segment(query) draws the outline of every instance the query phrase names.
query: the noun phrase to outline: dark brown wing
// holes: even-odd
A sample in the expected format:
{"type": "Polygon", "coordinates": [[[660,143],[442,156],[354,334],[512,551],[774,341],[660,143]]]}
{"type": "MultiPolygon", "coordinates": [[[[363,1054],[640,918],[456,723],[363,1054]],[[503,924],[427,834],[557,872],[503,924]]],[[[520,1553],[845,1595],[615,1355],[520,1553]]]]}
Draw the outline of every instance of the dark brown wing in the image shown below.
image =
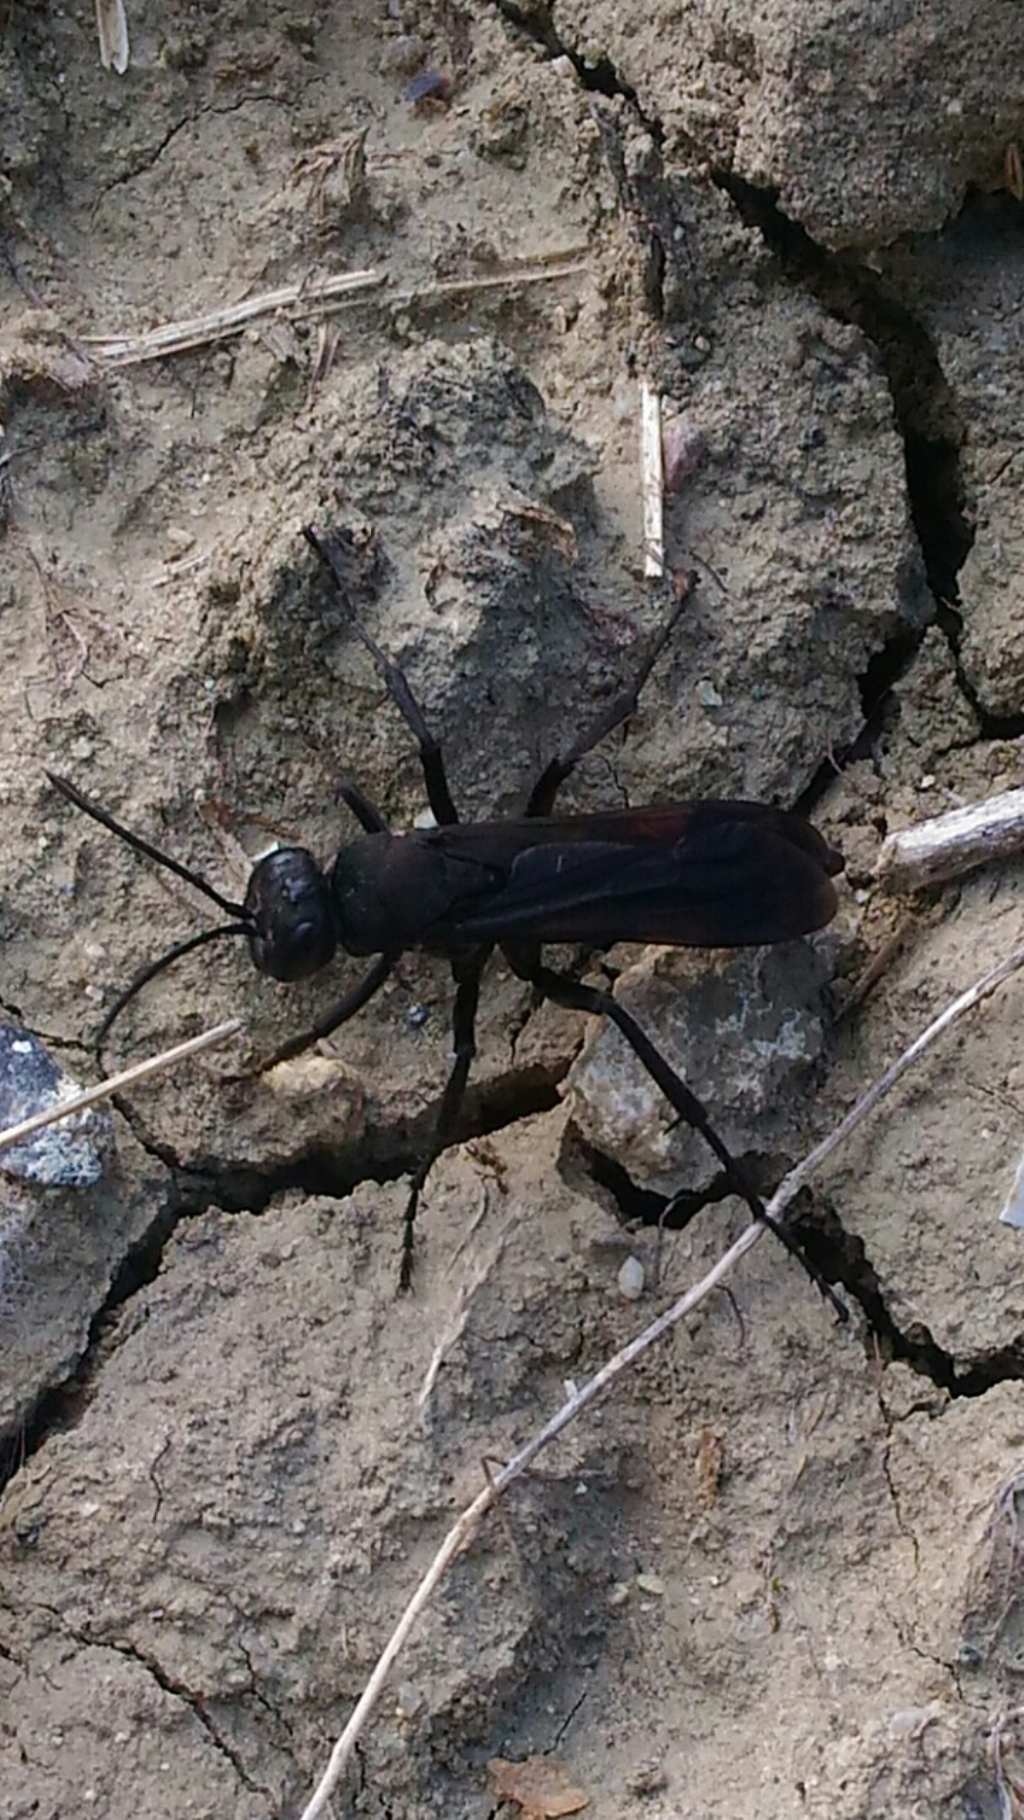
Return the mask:
{"type": "Polygon", "coordinates": [[[436,933],[453,940],[523,939],[605,943],[627,941],[732,948],[781,941],[822,927],[834,915],[838,900],[831,879],[843,861],[802,818],[763,805],[715,801],[580,817],[471,825],[437,830],[425,838],[448,858],[493,868],[491,889],[480,890],[479,879],[463,901],[454,901],[436,933]]]}

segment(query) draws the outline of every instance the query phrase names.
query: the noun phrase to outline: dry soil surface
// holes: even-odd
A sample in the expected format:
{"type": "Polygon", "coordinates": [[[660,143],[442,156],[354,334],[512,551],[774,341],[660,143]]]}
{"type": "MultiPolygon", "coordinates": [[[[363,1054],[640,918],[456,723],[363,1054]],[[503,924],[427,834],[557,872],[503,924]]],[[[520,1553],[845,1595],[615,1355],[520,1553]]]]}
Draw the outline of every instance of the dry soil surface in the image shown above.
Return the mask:
{"type": "MultiPolygon", "coordinates": [[[[465,818],[513,813],[532,780],[623,688],[681,594],[684,606],[632,717],[592,752],[563,792],[570,810],[729,794],[803,807],[847,857],[838,918],[811,941],[734,955],[622,947],[561,954],[576,976],[615,991],[678,1064],[762,1185],[775,1183],[944,1003],[1021,939],[1024,863],[1006,862],[915,899],[886,900],[871,877],[886,832],[1021,782],[1024,751],[1024,60],[1018,0],[671,0],[464,0],[128,2],[126,70],[101,67],[93,9],[10,0],[0,35],[0,1008],[0,1088],[34,1034],[69,1078],[92,1079],[91,1033],[128,978],[216,912],[56,795],[49,768],[235,898],[268,840],[301,841],[326,861],[355,829],[338,787],[351,774],[397,828],[424,816],[417,750],[300,531],[309,521],[344,533],[353,605],[423,700],[465,818]],[[661,392],[672,464],[663,582],[645,578],[638,449],[640,377],[661,392]]],[[[458,1510],[581,1380],[716,1258],[747,1216],[614,1032],[547,1004],[492,961],[464,1118],[426,1186],[411,1297],[395,1295],[406,1184],[436,1119],[451,1046],[452,980],[443,962],[409,954],[366,1011],[304,1058],[256,1079],[243,1070],[323,1012],[367,963],[343,957],[305,985],[272,985],[226,940],[181,961],[132,1002],[109,1046],[119,1061],[240,1015],[243,1040],[132,1092],[70,1141],[0,1168],[0,1815],[3,1820],[267,1820],[299,1815],[398,1615],[458,1510]],[[621,1293],[628,1259],[644,1267],[640,1301],[621,1293]]],[[[796,1264],[770,1240],[520,1481],[455,1564],[400,1661],[330,1811],[405,1820],[586,1812],[599,1820],[1018,1820],[1024,1812],[1024,1292],[1019,1233],[998,1220],[1023,1144],[1020,987],[1012,982],[929,1057],[827,1169],[797,1212],[801,1236],[852,1312],[841,1330],[796,1264]],[[563,1795],[535,1796],[490,1761],[564,1763],[563,1795]]]]}

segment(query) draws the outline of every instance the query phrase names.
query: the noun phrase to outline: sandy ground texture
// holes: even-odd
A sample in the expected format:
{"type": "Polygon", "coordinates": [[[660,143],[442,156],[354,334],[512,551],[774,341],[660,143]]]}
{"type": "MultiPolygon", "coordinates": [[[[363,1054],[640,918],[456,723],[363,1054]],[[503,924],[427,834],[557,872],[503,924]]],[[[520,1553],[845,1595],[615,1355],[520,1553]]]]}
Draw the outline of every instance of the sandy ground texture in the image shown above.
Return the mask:
{"type": "MultiPolygon", "coordinates": [[[[897,901],[871,882],[886,832],[1023,782],[1024,43],[1017,0],[778,0],[778,4],[453,0],[127,5],[128,67],[102,68],[92,7],[10,4],[0,33],[0,1015],[0,1110],[12,1117],[15,1058],[65,1081],[93,1079],[91,1032],[131,974],[216,914],[56,796],[49,767],[234,897],[267,841],[300,839],[326,860],[354,829],[337,787],[351,773],[398,827],[424,815],[416,749],[300,533],[308,520],[344,529],[358,611],[424,700],[466,818],[513,812],[535,773],[613,698],[687,586],[683,611],[631,720],[589,756],[563,795],[574,810],[736,794],[803,807],[847,857],[838,918],[813,940],[733,956],[619,946],[560,958],[635,1011],[769,1188],[945,1002],[1021,940],[1022,861],[897,901]],[[673,458],[663,583],[645,579],[638,452],[640,376],[660,390],[673,458]]],[[[357,977],[346,958],[306,985],[273,986],[227,941],[180,962],[125,1011],[109,1053],[123,1061],[238,1014],[245,1038],[125,1097],[70,1138],[0,1168],[0,1818],[226,1820],[298,1816],[390,1630],[456,1513],[577,1384],[716,1258],[747,1217],[614,1032],[548,1005],[492,963],[463,1123],[427,1184],[412,1297],[395,1295],[405,1187],[433,1125],[449,1060],[452,983],[444,964],[409,954],[369,1009],[310,1055],[257,1080],[243,1069],[309,1023],[357,977]]],[[[1023,1143],[1020,986],[1012,982],[931,1055],[828,1168],[797,1212],[803,1240],[852,1310],[844,1330],[777,1244],[762,1242],[718,1294],[543,1456],[455,1565],[404,1654],[331,1813],[504,1820],[580,1811],[604,1820],[1019,1820],[1024,1813],[1024,1288],[1020,1235],[998,1219],[1023,1143]]]]}

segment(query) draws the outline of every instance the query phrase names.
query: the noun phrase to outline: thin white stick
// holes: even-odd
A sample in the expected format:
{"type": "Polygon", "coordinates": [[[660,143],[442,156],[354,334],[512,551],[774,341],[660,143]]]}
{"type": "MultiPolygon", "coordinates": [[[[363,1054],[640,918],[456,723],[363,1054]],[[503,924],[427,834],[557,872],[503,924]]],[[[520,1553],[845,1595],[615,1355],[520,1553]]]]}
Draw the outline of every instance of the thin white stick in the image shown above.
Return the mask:
{"type": "Polygon", "coordinates": [[[128,29],[123,0],[96,0],[96,15],[101,66],[122,75],[126,72],[130,57],[128,29]]]}
{"type": "Polygon", "coordinates": [[[238,335],[248,323],[287,308],[300,307],[304,313],[333,304],[335,308],[366,291],[383,285],[387,274],[370,269],[345,273],[293,283],[191,319],[181,319],[136,336],[128,335],[82,338],[98,359],[110,366],[130,365],[238,335]]]}
{"type": "MultiPolygon", "coordinates": [[[[378,1701],[390,1671],[419,1616],[448,1567],[473,1534],[489,1508],[536,1456],[650,1347],[707,1297],[765,1234],[768,1227],[753,1221],[710,1271],[602,1367],[494,1477],[457,1519],[405,1610],[331,1754],[328,1765],[300,1820],[319,1820],[347,1766],[357,1740],[378,1701]]],[[[857,1102],[841,1123],[788,1174],[768,1204],[767,1213],[777,1220],[811,1174],[851,1135],[896,1083],[946,1029],[1024,965],[1023,945],[946,1007],[857,1102]]]]}
{"type": "MultiPolygon", "coordinates": [[[[177,320],[138,335],[88,336],[82,339],[98,360],[109,366],[125,366],[171,355],[239,335],[250,322],[291,309],[302,315],[328,314],[360,301],[365,292],[381,288],[389,281],[386,271],[369,269],[299,281],[193,318],[177,320]]],[[[447,280],[431,285],[387,292],[387,302],[396,308],[504,288],[554,282],[585,270],[584,249],[573,247],[563,253],[541,255],[498,273],[472,278],[447,280]]]]}
{"type": "Polygon", "coordinates": [[[898,891],[909,890],[956,877],[989,861],[1024,852],[1024,790],[1017,789],[994,796],[983,802],[957,809],[886,837],[876,863],[876,876],[885,886],[898,891]]]}
{"type": "Polygon", "coordinates": [[[388,302],[396,305],[426,303],[447,297],[470,295],[489,290],[557,281],[562,278],[575,275],[584,270],[586,262],[578,259],[568,259],[563,262],[554,262],[549,258],[543,263],[538,261],[525,268],[512,268],[496,274],[465,279],[453,279],[389,294],[388,302]]]}
{"type": "Polygon", "coordinates": [[[232,1019],[114,1075],[60,1103],[29,1117],[0,1133],[0,1151],[20,1142],[38,1130],[76,1114],[125,1087],[138,1082],[175,1065],[180,1061],[222,1042],[239,1033],[244,1027],[240,1019],[232,1019]]]}
{"type": "Polygon", "coordinates": [[[644,573],[649,578],[661,578],[664,573],[664,478],[660,396],[644,378],[641,382],[641,469],[643,505],[644,573]]]}

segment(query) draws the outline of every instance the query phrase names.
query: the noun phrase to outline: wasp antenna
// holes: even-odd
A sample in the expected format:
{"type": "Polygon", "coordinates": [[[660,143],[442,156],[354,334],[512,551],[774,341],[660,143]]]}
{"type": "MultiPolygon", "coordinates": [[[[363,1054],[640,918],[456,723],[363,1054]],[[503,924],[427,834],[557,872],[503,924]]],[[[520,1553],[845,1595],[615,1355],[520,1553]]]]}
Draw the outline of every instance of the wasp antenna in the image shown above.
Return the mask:
{"type": "Polygon", "coordinates": [[[198,874],[118,823],[108,812],[85,795],[66,779],[47,770],[46,776],[57,791],[75,807],[90,817],[140,853],[169,870],[201,892],[221,909],[233,916],[244,917],[246,913],[243,905],[225,897],[198,874]]]}
{"type": "Polygon", "coordinates": [[[214,940],[229,936],[248,935],[252,932],[246,923],[219,926],[206,930],[173,946],[160,957],[142,968],[118,997],[104,1018],[96,1034],[94,1048],[98,1063],[102,1064],[103,1050],[113,1024],[131,1000],[154,978],[182,957],[214,940]]]}

